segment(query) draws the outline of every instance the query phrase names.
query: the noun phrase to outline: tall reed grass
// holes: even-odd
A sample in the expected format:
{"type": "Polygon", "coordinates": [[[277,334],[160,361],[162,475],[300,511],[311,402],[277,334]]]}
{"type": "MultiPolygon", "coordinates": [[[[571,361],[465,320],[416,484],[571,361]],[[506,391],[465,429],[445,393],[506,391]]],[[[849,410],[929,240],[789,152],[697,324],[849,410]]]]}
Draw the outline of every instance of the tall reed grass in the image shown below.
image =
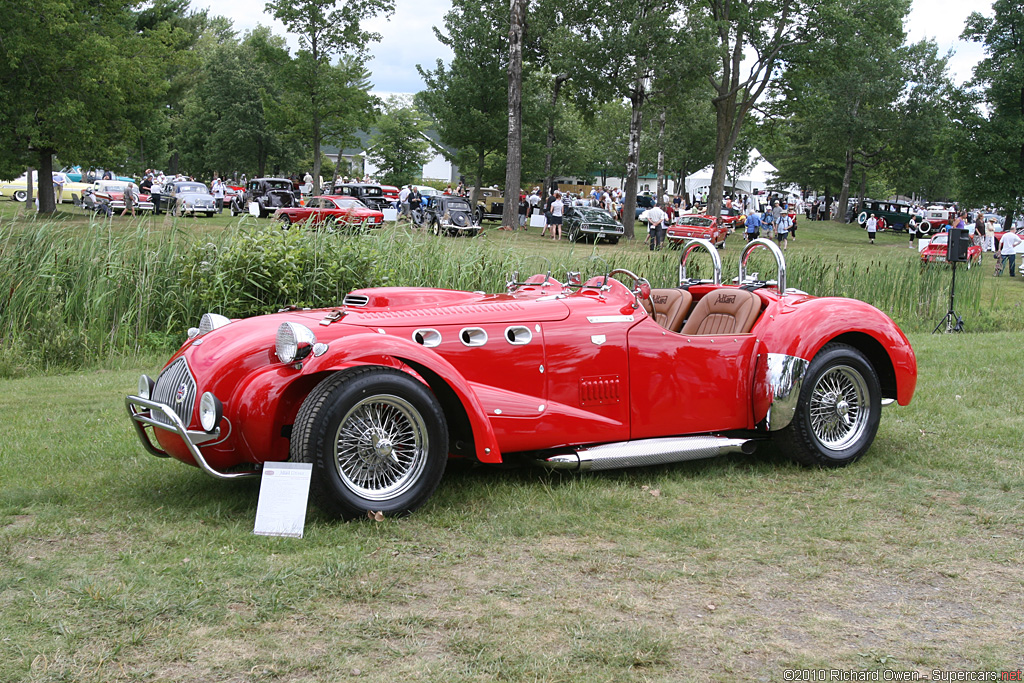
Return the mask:
{"type": "MultiPolygon", "coordinates": [[[[554,249],[543,258],[527,255],[513,242],[498,244],[486,239],[440,239],[400,229],[369,235],[325,234],[295,229],[283,232],[276,226],[246,227],[200,237],[186,230],[150,231],[141,223],[127,228],[100,221],[86,226],[49,222],[0,224],[0,377],[36,369],[80,367],[99,362],[167,351],[179,343],[185,330],[207,311],[238,317],[269,312],[289,304],[323,306],[338,304],[346,291],[361,287],[383,285],[430,286],[470,290],[501,291],[513,270],[525,275],[548,270],[561,279],[569,269],[591,274],[624,267],[650,279],[654,286],[675,286],[678,272],[678,252],[603,251],[600,259],[595,249],[576,244],[554,249]]],[[[844,296],[865,300],[886,312],[908,331],[927,330],[946,312],[951,276],[947,267],[922,268],[916,263],[858,262],[841,257],[800,253],[788,258],[788,285],[820,296],[844,296]]],[[[966,316],[981,307],[980,269],[958,272],[956,308],[966,316]]],[[[747,269],[774,278],[775,263],[766,252],[753,253],[747,269]]],[[[710,260],[696,254],[687,274],[708,277],[710,260]]],[[[736,274],[726,268],[726,281],[736,274]]]]}

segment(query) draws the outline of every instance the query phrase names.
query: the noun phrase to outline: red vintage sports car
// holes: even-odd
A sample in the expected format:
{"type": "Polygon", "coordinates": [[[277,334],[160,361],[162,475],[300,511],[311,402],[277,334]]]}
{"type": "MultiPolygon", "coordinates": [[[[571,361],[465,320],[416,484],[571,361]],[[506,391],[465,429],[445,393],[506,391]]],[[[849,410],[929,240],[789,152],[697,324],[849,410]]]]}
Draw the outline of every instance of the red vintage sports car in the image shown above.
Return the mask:
{"type": "MultiPolygon", "coordinates": [[[[920,255],[922,262],[929,263],[938,261],[945,262],[948,248],[948,232],[942,232],[933,236],[926,247],[922,250],[920,255]]],[[[982,246],[972,243],[968,250],[968,258],[966,264],[968,268],[975,264],[979,263],[982,255],[982,246]]]]}
{"type": "Polygon", "coordinates": [[[916,385],[916,358],[906,337],[888,316],[859,300],[815,297],[786,288],[784,255],[770,240],[747,243],[740,260],[740,285],[722,285],[719,253],[709,241],[695,241],[682,250],[679,287],[653,290],[644,278],[620,268],[584,280],[573,273],[563,285],[545,273],[520,282],[515,275],[503,294],[407,287],[362,289],[349,293],[340,307],[290,310],[236,321],[208,312],[154,381],[142,375],[137,393],[126,398],[128,412],[145,449],[154,455],[178,459],[222,480],[257,475],[263,462],[290,461],[312,463],[311,500],[328,515],[349,518],[376,511],[395,516],[422,506],[436,489],[450,457],[494,464],[522,460],[564,470],[592,470],[661,464],[752,450],[771,439],[798,461],[814,466],[839,467],[861,458],[874,440],[884,403],[909,404],[916,385]],[[768,248],[778,263],[778,283],[748,281],[744,264],[754,248],[768,248]],[[710,253],[715,268],[712,280],[687,280],[686,259],[698,247],[710,253]]]}
{"type": "Polygon", "coordinates": [[[327,227],[358,226],[370,228],[379,228],[383,223],[383,212],[369,208],[359,200],[349,197],[334,195],[325,195],[308,198],[304,206],[278,208],[273,215],[274,219],[280,221],[285,228],[297,223],[309,222],[313,227],[327,227]]]}
{"type": "Polygon", "coordinates": [[[680,245],[691,239],[705,239],[712,242],[717,248],[723,248],[728,234],[728,229],[714,217],[706,214],[687,214],[677,217],[674,224],[668,227],[666,237],[670,243],[680,245]]]}

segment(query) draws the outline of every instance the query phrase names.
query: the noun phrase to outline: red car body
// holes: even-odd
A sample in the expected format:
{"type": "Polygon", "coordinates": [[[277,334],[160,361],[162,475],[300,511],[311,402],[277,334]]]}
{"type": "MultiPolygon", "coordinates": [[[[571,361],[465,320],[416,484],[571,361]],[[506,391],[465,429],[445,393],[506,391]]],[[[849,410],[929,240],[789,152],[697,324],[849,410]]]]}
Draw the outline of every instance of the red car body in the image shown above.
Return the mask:
{"type": "MultiPolygon", "coordinates": [[[[749,453],[757,442],[775,437],[801,461],[821,466],[843,466],[861,456],[873,440],[884,398],[908,404],[916,386],[916,360],[907,338],[885,314],[861,301],[785,292],[782,253],[767,240],[758,240],[746,246],[741,260],[755,247],[769,247],[779,261],[783,291],[769,285],[721,286],[720,267],[713,281],[683,281],[680,288],[654,290],[631,273],[616,270],[582,282],[571,274],[567,285],[541,274],[497,294],[409,287],[363,289],[349,293],[341,307],[292,311],[232,321],[208,314],[154,381],[143,375],[139,393],[125,400],[143,446],[156,456],[170,456],[223,479],[257,474],[262,463],[288,460],[313,463],[311,498],[327,514],[353,518],[372,510],[401,515],[423,504],[434,490],[450,456],[494,464],[524,459],[560,469],[601,469],[666,463],[740,451],[749,453]],[[749,314],[743,328],[725,329],[709,310],[738,304],[749,314]],[[627,275],[633,289],[610,276],[627,275]]],[[[701,242],[719,264],[713,245],[701,242]]]]}
{"type": "Polygon", "coordinates": [[[273,215],[273,219],[292,224],[308,222],[315,227],[324,226],[358,226],[370,228],[379,228],[383,223],[383,213],[369,208],[358,200],[351,197],[332,195],[323,195],[318,197],[309,197],[303,206],[278,208],[273,215]]]}
{"type": "Polygon", "coordinates": [[[383,196],[390,202],[398,202],[400,195],[400,191],[398,187],[387,185],[380,185],[383,192],[383,196]]]}
{"type": "Polygon", "coordinates": [[[667,228],[666,236],[669,242],[676,244],[681,244],[691,239],[707,239],[719,248],[723,248],[728,234],[728,229],[714,217],[706,214],[686,214],[677,217],[674,223],[667,228]]]}
{"type": "MultiPolygon", "coordinates": [[[[923,263],[929,263],[938,261],[945,262],[948,248],[948,232],[941,232],[931,238],[928,245],[921,252],[920,257],[923,263]]],[[[979,262],[982,254],[982,245],[972,244],[968,249],[968,256],[967,263],[968,267],[979,262]]]]}

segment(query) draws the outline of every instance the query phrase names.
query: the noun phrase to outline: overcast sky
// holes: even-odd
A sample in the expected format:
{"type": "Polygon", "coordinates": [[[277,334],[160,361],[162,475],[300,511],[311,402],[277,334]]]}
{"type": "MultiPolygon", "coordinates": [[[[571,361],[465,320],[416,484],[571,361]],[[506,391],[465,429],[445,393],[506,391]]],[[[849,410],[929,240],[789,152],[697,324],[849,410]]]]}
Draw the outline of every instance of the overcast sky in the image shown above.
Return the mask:
{"type": "MultiPolygon", "coordinates": [[[[376,19],[366,27],[381,34],[383,40],[371,47],[372,60],[369,64],[375,91],[379,93],[416,93],[425,86],[415,68],[418,63],[430,69],[439,57],[447,63],[451,57],[450,51],[436,40],[432,27],[443,25],[444,14],[450,9],[450,0],[396,0],[396,13],[388,20],[376,19]]],[[[991,15],[991,0],[914,0],[907,26],[909,38],[914,42],[927,38],[935,39],[942,53],[951,49],[955,52],[949,64],[954,82],[961,83],[971,77],[971,68],[982,56],[981,46],[958,41],[966,18],[973,9],[991,15]]],[[[240,33],[259,24],[271,26],[276,34],[286,36],[294,49],[295,39],[287,35],[283,26],[261,11],[264,3],[259,0],[191,0],[195,9],[209,8],[211,14],[228,17],[240,33]]]]}

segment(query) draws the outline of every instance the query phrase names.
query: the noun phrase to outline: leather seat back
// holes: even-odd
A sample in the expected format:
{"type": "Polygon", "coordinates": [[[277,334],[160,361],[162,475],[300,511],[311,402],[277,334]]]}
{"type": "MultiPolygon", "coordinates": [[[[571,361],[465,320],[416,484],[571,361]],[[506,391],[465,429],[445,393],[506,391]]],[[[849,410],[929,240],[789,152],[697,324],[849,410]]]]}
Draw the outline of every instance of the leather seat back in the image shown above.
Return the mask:
{"type": "Polygon", "coordinates": [[[721,288],[710,292],[699,300],[681,332],[691,335],[743,334],[749,332],[760,311],[760,300],[755,294],[741,289],[729,288],[721,288]]]}
{"type": "Polygon", "coordinates": [[[659,325],[670,331],[679,332],[692,304],[692,295],[685,289],[652,289],[650,297],[651,310],[648,311],[659,325]]]}

